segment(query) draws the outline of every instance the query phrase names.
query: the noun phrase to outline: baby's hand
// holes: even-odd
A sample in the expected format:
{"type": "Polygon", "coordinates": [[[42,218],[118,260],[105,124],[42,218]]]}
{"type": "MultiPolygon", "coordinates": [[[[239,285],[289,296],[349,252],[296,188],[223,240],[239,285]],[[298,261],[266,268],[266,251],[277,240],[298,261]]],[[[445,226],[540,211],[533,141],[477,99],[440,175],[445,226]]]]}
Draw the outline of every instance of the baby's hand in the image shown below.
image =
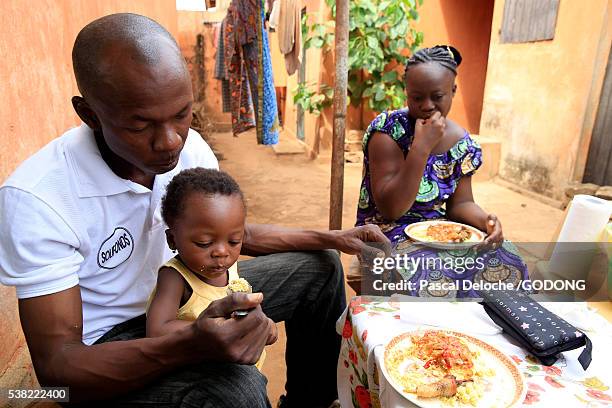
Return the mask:
{"type": "Polygon", "coordinates": [[[446,119],[437,110],[429,119],[417,119],[416,124],[413,146],[429,155],[442,138],[443,137],[446,125],[446,119]]]}
{"type": "Polygon", "coordinates": [[[487,236],[483,242],[484,246],[494,249],[499,248],[502,244],[504,239],[501,224],[496,215],[490,213],[487,217],[486,228],[487,236]]]}

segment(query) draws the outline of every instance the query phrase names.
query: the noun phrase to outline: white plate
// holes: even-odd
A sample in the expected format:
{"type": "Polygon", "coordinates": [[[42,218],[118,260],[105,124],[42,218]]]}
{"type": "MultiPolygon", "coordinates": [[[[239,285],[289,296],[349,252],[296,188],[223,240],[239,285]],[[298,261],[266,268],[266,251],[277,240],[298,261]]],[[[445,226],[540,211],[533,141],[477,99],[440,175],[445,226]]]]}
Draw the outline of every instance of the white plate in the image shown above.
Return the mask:
{"type": "Polygon", "coordinates": [[[451,247],[455,246],[474,245],[484,241],[486,234],[483,232],[469,225],[443,220],[431,220],[429,221],[424,221],[408,225],[404,230],[405,234],[413,241],[432,246],[451,247]],[[443,242],[433,241],[427,235],[427,228],[433,225],[441,225],[451,225],[462,226],[471,231],[472,235],[468,240],[461,243],[443,242]]]}
{"type": "MultiPolygon", "coordinates": [[[[476,338],[461,332],[446,330],[426,330],[428,331],[439,332],[457,337],[463,340],[470,350],[480,353],[477,358],[494,371],[494,375],[483,379],[475,378],[474,381],[481,381],[487,388],[477,403],[476,408],[489,408],[493,407],[504,408],[511,408],[521,405],[525,397],[527,390],[523,377],[514,361],[494,347],[476,338]]],[[[412,335],[423,333],[425,331],[417,331],[400,334],[392,339],[385,347],[384,354],[384,359],[381,369],[386,379],[397,392],[409,401],[420,407],[432,408],[437,407],[447,407],[452,406],[440,398],[421,398],[412,393],[406,392],[403,387],[394,376],[388,373],[395,371],[391,365],[395,364],[390,359],[391,353],[398,348],[410,347],[412,335]]],[[[455,407],[475,408],[474,406],[456,401],[455,407]]],[[[402,362],[398,362],[397,365],[401,371],[402,362]]]]}

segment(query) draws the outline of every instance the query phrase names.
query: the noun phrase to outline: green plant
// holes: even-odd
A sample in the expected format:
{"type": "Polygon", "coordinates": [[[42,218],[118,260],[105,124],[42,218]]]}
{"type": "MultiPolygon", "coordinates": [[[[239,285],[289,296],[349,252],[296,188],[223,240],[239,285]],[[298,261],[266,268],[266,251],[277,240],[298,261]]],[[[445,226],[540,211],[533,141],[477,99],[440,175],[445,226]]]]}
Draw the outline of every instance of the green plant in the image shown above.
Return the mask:
{"type": "Polygon", "coordinates": [[[311,88],[315,85],[313,84],[307,84],[301,81],[293,91],[294,93],[293,100],[295,104],[299,106],[305,111],[318,116],[324,108],[331,105],[333,98],[333,89],[324,83],[320,86],[318,91],[311,88]]]}
{"type": "Polygon", "coordinates": [[[301,21],[302,35],[306,39],[304,42],[304,48],[307,49],[312,47],[319,48],[327,47],[334,42],[335,21],[331,20],[325,22],[321,24],[319,23],[308,24],[308,14],[304,14],[301,21]]]}
{"type": "MultiPolygon", "coordinates": [[[[407,57],[415,51],[423,42],[423,33],[415,30],[411,23],[419,18],[417,8],[424,0],[351,0],[349,12],[349,58],[348,89],[350,100],[353,105],[358,105],[367,97],[370,109],[376,112],[399,108],[404,105],[406,99],[403,79],[396,69],[405,64],[407,57]]],[[[334,40],[334,34],[330,31],[334,26],[328,23],[308,25],[307,21],[303,20],[303,28],[306,39],[305,48],[313,47],[329,49],[334,40]]],[[[325,0],[332,12],[335,17],[335,0],[325,0]]]]}
{"type": "MultiPolygon", "coordinates": [[[[293,89],[293,102],[305,111],[318,116],[325,107],[330,106],[333,100],[333,89],[326,84],[322,84],[318,89],[314,89],[315,84],[308,84],[304,82],[299,82],[296,88],[293,89]]],[[[303,14],[301,22],[302,35],[305,39],[303,48],[307,49],[312,47],[317,48],[329,47],[334,41],[334,35],[335,21],[332,20],[324,22],[323,24],[315,23],[311,25],[308,22],[309,14],[303,14]]]]}

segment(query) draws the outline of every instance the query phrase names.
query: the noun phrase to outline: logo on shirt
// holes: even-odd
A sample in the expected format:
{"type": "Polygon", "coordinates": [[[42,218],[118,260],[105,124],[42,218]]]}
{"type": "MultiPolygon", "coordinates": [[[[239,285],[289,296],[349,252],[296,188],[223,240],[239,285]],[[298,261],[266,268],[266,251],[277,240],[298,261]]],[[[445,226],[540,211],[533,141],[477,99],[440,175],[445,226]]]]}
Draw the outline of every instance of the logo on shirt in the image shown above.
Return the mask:
{"type": "Polygon", "coordinates": [[[100,267],[106,269],[112,269],[118,266],[129,258],[133,251],[134,243],[133,238],[129,231],[122,227],[117,227],[111,236],[106,239],[102,244],[99,250],[97,258],[97,262],[100,267]]]}

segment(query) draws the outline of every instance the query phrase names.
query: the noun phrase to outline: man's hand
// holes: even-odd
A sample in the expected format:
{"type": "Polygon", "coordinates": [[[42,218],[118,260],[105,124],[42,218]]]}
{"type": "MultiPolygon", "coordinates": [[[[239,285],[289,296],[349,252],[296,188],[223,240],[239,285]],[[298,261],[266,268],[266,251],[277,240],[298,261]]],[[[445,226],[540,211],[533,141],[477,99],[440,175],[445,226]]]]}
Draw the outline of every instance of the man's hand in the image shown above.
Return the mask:
{"type": "Polygon", "coordinates": [[[209,354],[211,349],[216,351],[216,360],[245,364],[255,364],[259,359],[265,346],[276,342],[278,333],[275,323],[264,314],[260,305],[263,299],[263,294],[259,293],[249,294],[235,293],[222,299],[214,301],[200,315],[194,325],[195,347],[202,349],[202,354],[209,354]],[[234,311],[251,309],[245,317],[230,317],[234,311]]]}
{"type": "Polygon", "coordinates": [[[391,244],[388,238],[385,236],[377,225],[368,224],[368,225],[361,226],[346,230],[335,231],[335,242],[333,248],[352,255],[361,254],[364,252],[380,252],[381,247],[384,252],[388,254],[390,251],[391,244]],[[377,245],[378,249],[368,246],[367,243],[378,243],[381,245],[377,245]]]}

